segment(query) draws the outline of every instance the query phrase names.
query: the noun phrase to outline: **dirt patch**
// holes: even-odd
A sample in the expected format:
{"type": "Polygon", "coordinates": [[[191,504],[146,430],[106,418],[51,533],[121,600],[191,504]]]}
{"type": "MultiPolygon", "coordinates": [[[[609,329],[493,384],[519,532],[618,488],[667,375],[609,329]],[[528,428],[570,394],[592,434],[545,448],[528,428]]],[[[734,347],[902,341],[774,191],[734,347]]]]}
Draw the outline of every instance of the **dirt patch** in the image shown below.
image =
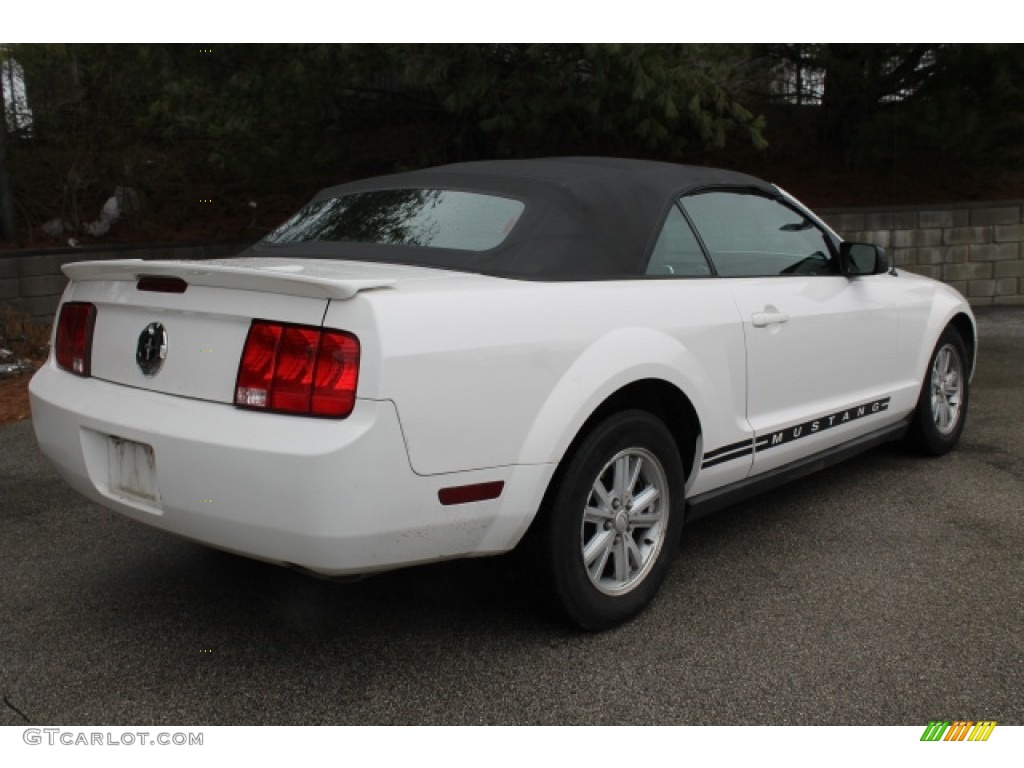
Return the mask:
{"type": "Polygon", "coordinates": [[[31,378],[31,373],[27,373],[16,376],[0,379],[0,426],[17,422],[30,418],[30,412],[28,394],[28,385],[31,378]]]}
{"type": "Polygon", "coordinates": [[[33,374],[43,363],[47,355],[50,336],[50,326],[33,322],[28,316],[7,307],[0,318],[0,426],[29,418],[28,384],[33,374]]]}

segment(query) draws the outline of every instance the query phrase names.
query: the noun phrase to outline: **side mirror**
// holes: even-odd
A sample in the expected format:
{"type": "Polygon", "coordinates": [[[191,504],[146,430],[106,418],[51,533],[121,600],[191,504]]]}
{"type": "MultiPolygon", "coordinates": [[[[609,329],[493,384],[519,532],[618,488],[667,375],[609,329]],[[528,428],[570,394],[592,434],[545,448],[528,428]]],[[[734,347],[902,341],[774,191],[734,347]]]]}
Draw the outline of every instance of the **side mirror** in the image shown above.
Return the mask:
{"type": "Polygon", "coordinates": [[[879,274],[887,272],[889,268],[888,259],[883,248],[872,244],[847,242],[842,242],[840,246],[840,261],[842,272],[849,277],[879,274]]]}

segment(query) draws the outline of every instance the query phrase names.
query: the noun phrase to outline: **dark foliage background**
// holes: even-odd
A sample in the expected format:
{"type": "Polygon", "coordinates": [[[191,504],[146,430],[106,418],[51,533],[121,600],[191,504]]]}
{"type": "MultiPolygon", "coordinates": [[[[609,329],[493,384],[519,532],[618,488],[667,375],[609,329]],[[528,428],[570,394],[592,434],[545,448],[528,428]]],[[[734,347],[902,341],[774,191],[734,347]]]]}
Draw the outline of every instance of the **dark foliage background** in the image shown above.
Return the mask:
{"type": "Polygon", "coordinates": [[[10,244],[41,246],[89,236],[82,231],[120,186],[134,192],[119,198],[124,214],[103,240],[256,238],[271,228],[320,187],[360,176],[467,159],[572,154],[636,156],[737,168],[770,178],[813,205],[916,203],[1024,197],[1024,50],[1016,45],[905,44],[653,45],[110,45],[11,45],[0,47],[0,62],[8,88],[6,131],[0,134],[0,229],[10,244]],[[67,231],[51,238],[40,227],[56,218],[67,231]],[[24,85],[24,99],[12,99],[15,73],[24,85]]]}

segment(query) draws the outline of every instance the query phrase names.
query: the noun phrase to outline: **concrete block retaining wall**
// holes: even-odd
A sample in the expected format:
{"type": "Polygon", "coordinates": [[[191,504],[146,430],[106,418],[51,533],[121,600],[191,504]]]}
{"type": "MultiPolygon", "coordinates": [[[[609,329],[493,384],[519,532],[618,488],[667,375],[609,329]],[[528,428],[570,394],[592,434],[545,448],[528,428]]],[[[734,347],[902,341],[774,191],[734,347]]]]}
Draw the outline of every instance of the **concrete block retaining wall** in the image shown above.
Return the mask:
{"type": "Polygon", "coordinates": [[[897,267],[945,281],[967,296],[972,305],[1024,304],[1024,201],[998,202],[870,209],[837,209],[818,211],[822,216],[844,239],[872,243],[885,247],[890,259],[897,267]]]}

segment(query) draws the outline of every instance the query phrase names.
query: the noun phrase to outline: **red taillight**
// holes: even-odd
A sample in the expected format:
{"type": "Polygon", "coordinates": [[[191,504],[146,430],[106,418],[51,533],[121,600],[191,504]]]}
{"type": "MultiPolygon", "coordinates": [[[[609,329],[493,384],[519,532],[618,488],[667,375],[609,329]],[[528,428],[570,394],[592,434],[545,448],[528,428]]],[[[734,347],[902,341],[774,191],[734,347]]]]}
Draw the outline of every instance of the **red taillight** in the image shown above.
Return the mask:
{"type": "Polygon", "coordinates": [[[256,320],[251,325],[242,354],[235,391],[235,404],[242,407],[278,412],[341,418],[348,416],[354,408],[359,365],[360,344],[354,335],[341,331],[256,320]]]}
{"type": "Polygon", "coordinates": [[[61,307],[56,334],[55,355],[58,367],[83,377],[89,377],[91,373],[91,351],[93,332],[96,314],[96,308],[93,304],[85,302],[68,302],[61,307]]]}
{"type": "Polygon", "coordinates": [[[360,348],[356,337],[342,332],[325,330],[322,334],[315,373],[311,407],[313,413],[341,417],[350,414],[355,404],[355,395],[358,377],[360,348]]]}

